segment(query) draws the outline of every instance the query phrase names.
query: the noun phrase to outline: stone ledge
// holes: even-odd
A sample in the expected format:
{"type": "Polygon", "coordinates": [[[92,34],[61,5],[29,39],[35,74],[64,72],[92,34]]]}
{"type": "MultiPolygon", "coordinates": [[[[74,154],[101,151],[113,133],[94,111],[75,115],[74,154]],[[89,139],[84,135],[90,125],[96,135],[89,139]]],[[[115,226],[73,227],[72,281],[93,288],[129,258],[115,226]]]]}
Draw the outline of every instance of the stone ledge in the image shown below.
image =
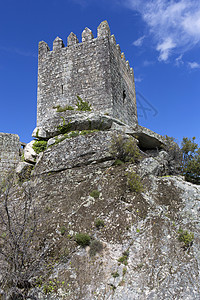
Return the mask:
{"type": "Polygon", "coordinates": [[[80,112],[69,115],[67,111],[62,113],[58,113],[59,115],[46,121],[46,125],[42,127],[36,127],[32,135],[33,137],[47,140],[56,136],[62,133],[58,130],[58,126],[62,126],[64,124],[69,126],[69,131],[80,130],[92,130],[97,129],[102,131],[107,130],[115,130],[123,132],[127,134],[131,135],[139,140],[139,146],[144,149],[153,149],[160,148],[165,143],[162,136],[144,127],[137,125],[135,127],[131,127],[127,125],[121,121],[110,116],[101,113],[87,112],[80,112]]]}

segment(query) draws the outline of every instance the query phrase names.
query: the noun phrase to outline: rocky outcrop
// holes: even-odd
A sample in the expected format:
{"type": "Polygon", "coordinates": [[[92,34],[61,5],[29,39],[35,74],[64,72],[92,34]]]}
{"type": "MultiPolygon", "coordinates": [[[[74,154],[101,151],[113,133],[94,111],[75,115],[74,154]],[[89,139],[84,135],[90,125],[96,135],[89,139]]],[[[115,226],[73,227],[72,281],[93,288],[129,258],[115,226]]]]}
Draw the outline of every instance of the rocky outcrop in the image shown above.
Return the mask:
{"type": "MultiPolygon", "coordinates": [[[[153,150],[141,151],[141,157],[137,162],[129,161],[125,163],[117,160],[110,148],[114,138],[119,134],[124,139],[128,141],[130,136],[134,136],[133,129],[116,122],[110,123],[109,127],[102,130],[89,130],[84,132],[78,127],[73,127],[76,131],[53,137],[48,141],[48,148],[37,156],[34,169],[31,174],[29,183],[33,190],[32,194],[34,202],[38,210],[39,239],[45,239],[45,245],[52,245],[47,258],[47,269],[43,268],[40,277],[33,277],[31,282],[33,286],[29,293],[30,297],[35,295],[36,299],[43,299],[55,300],[64,299],[69,300],[108,299],[120,300],[133,299],[178,299],[199,299],[200,290],[199,265],[200,241],[199,237],[200,187],[186,182],[182,176],[170,176],[171,171],[170,167],[171,159],[169,153],[157,147],[153,150]],[[86,233],[90,238],[90,243],[83,247],[77,244],[75,236],[79,233],[86,233]],[[142,187],[138,188],[142,182],[142,187]]],[[[31,166],[20,162],[17,171],[20,175],[31,166]]]]}
{"type": "MultiPolygon", "coordinates": [[[[51,232],[51,237],[56,241],[58,261],[55,265],[49,280],[55,279],[64,282],[56,294],[51,293],[46,296],[41,292],[39,299],[95,299],[198,299],[200,291],[199,264],[199,233],[200,187],[184,181],[183,177],[175,176],[156,176],[158,170],[162,170],[163,162],[149,168],[148,172],[143,170],[148,159],[144,159],[139,165],[125,164],[118,166],[113,166],[109,160],[96,163],[75,165],[67,163],[68,167],[64,170],[41,175],[37,180],[37,186],[35,195],[41,206],[46,212],[47,224],[43,226],[43,232],[51,232]],[[91,257],[90,251],[92,244],[84,248],[76,244],[73,237],[79,232],[84,232],[90,235],[93,240],[98,240],[103,246],[102,250],[91,257]],[[144,191],[140,193],[130,191],[127,182],[127,173],[137,168],[142,170],[144,191]],[[194,240],[188,244],[180,239],[180,227],[186,235],[186,231],[194,235],[194,240]],[[98,228],[94,225],[97,219],[103,220],[104,226],[98,228]],[[93,190],[98,190],[100,195],[96,198],[90,196],[93,190]],[[64,235],[59,234],[62,226],[66,229],[64,235]]],[[[45,154],[44,159],[50,154],[49,149],[45,154]]],[[[60,153],[60,148],[51,149],[60,153]]],[[[41,164],[42,158],[37,165],[41,164]]]]}
{"type": "Polygon", "coordinates": [[[25,146],[24,151],[24,157],[25,161],[29,163],[34,163],[35,165],[37,155],[33,148],[33,145],[35,141],[34,140],[32,141],[25,146]]]}
{"type": "Polygon", "coordinates": [[[23,162],[19,162],[15,170],[15,171],[18,176],[20,180],[28,180],[30,178],[31,172],[33,168],[33,165],[24,161],[23,162]]]}
{"type": "Polygon", "coordinates": [[[119,131],[133,136],[139,140],[139,144],[141,148],[146,149],[159,149],[166,143],[162,136],[144,127],[138,125],[134,127],[131,127],[119,120],[107,115],[99,113],[89,112],[75,112],[66,111],[68,112],[56,113],[58,114],[47,121],[43,127],[36,127],[33,132],[32,136],[39,139],[45,139],[47,140],[56,136],[64,132],[79,130],[110,130],[110,129],[119,131]]]}

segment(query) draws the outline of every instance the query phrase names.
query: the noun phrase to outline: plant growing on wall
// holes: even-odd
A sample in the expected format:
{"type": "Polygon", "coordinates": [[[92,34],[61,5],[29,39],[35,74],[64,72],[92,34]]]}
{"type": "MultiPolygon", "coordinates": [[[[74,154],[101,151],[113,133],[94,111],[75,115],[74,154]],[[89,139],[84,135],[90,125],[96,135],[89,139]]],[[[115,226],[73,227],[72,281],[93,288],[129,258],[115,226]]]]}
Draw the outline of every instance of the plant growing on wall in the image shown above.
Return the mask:
{"type": "Polygon", "coordinates": [[[123,162],[131,162],[133,163],[139,160],[141,156],[140,153],[139,149],[137,146],[136,140],[132,137],[126,138],[119,134],[118,135],[114,134],[111,141],[110,152],[114,157],[115,159],[119,161],[120,160],[123,162]]]}
{"type": "Polygon", "coordinates": [[[91,106],[87,101],[83,101],[80,96],[77,95],[77,101],[76,103],[77,109],[75,110],[80,111],[91,111],[91,106]]]}

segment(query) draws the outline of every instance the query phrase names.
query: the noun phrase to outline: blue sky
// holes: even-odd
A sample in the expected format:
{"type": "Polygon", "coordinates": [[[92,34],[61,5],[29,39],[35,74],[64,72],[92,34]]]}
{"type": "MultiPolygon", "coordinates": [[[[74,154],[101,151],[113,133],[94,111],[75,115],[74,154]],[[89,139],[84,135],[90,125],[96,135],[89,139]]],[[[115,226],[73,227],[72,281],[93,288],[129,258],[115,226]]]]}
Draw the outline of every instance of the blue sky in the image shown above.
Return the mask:
{"type": "Polygon", "coordinates": [[[81,34],[85,27],[89,27],[96,38],[96,30],[101,21],[105,20],[109,22],[110,28],[130,64],[134,68],[138,106],[139,124],[163,135],[174,136],[180,142],[183,136],[196,136],[199,143],[200,81],[200,2],[196,0],[173,0],[169,1],[163,0],[146,1],[134,0],[15,0],[1,0],[0,5],[0,96],[1,101],[0,114],[0,132],[17,133],[23,142],[28,142],[32,139],[31,134],[36,125],[37,83],[37,51],[38,41],[45,40],[51,48],[54,39],[58,36],[66,43],[67,36],[73,31],[81,41],[81,34]]]}

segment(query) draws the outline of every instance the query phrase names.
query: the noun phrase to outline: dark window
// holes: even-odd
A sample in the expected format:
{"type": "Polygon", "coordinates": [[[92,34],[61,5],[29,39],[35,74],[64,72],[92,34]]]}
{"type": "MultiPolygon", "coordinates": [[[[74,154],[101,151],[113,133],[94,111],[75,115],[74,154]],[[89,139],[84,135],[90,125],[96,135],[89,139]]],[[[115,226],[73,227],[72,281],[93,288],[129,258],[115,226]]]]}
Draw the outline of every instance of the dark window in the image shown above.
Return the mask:
{"type": "Polygon", "coordinates": [[[123,104],[126,98],[126,93],[124,89],[123,92],[123,104]]]}
{"type": "Polygon", "coordinates": [[[63,85],[61,85],[61,92],[63,95],[63,85]]]}

